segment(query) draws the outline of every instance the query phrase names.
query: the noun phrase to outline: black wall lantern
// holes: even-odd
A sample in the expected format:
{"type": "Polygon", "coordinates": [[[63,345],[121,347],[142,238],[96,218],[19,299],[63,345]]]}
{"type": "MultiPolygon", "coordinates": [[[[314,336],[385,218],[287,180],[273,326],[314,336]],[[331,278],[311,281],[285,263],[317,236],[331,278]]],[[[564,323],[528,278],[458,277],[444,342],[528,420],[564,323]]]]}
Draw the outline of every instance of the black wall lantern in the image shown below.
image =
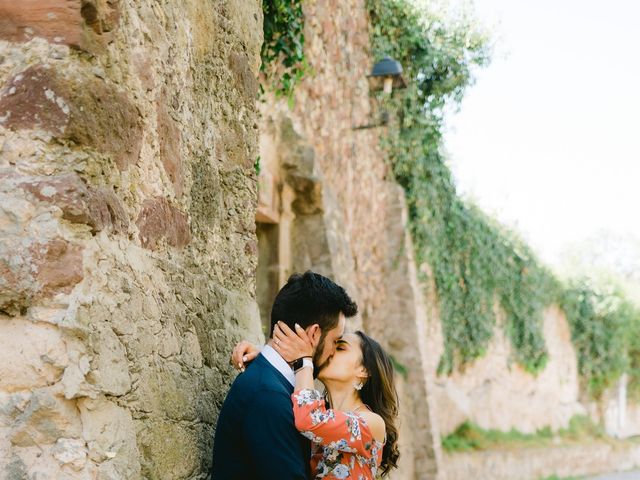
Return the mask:
{"type": "Polygon", "coordinates": [[[391,94],[393,88],[406,88],[406,83],[402,75],[403,70],[401,64],[393,58],[385,57],[374,65],[372,71],[368,77],[371,79],[371,89],[374,91],[378,91],[382,90],[387,95],[391,94]]]}
{"type": "MultiPolygon", "coordinates": [[[[391,57],[385,57],[374,65],[371,73],[367,76],[369,79],[370,91],[374,92],[378,92],[382,91],[385,96],[391,95],[393,88],[399,89],[406,88],[407,84],[402,76],[403,69],[400,63],[391,57]]],[[[352,127],[355,130],[374,128],[388,124],[389,118],[389,113],[384,110],[380,112],[379,120],[374,123],[352,127]]]]}

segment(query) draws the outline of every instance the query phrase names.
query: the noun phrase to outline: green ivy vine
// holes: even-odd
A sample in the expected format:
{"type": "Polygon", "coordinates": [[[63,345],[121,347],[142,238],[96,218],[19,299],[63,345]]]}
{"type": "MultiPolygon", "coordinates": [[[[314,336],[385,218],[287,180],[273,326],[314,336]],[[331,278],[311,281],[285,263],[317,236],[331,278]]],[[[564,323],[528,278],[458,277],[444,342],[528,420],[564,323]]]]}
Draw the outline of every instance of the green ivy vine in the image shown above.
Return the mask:
{"type": "MultiPolygon", "coordinates": [[[[632,394],[640,398],[640,311],[617,291],[607,290],[585,281],[574,281],[565,287],[540,263],[524,241],[458,195],[442,146],[445,107],[459,104],[466,90],[473,82],[474,69],[488,64],[491,56],[491,40],[467,14],[447,20],[409,0],[366,0],[370,18],[372,54],[375,59],[390,55],[402,63],[408,87],[402,94],[380,100],[398,116],[383,141],[395,178],[404,188],[409,209],[410,225],[419,264],[427,264],[436,287],[446,347],[439,364],[440,373],[448,373],[483,355],[495,330],[497,304],[505,314],[504,327],[514,348],[514,359],[533,374],[545,367],[547,356],[542,329],[542,314],[545,306],[558,302],[566,312],[578,356],[580,374],[590,394],[598,396],[625,372],[630,373],[632,394]]],[[[264,38],[261,69],[271,90],[292,100],[294,89],[310,68],[304,54],[304,14],[301,0],[263,0],[264,38]]]]}
{"type": "Polygon", "coordinates": [[[542,311],[557,289],[555,279],[537,260],[529,248],[515,235],[460,198],[442,148],[444,107],[459,102],[473,79],[473,69],[488,64],[491,53],[489,37],[464,17],[449,24],[406,0],[367,0],[372,24],[371,40],[374,57],[391,56],[402,63],[409,87],[391,100],[398,119],[384,142],[396,180],[404,187],[408,204],[411,232],[415,243],[417,262],[428,264],[436,286],[446,347],[439,366],[441,373],[447,373],[484,354],[493,335],[496,321],[495,307],[498,303],[506,315],[505,328],[514,347],[515,359],[529,371],[536,372],[543,368],[547,358],[542,328],[542,311]]]}
{"type": "Polygon", "coordinates": [[[408,88],[400,94],[383,100],[395,113],[398,122],[391,125],[383,141],[395,178],[404,188],[408,205],[410,225],[418,263],[429,265],[428,273],[435,283],[444,335],[445,347],[439,366],[440,373],[448,373],[483,355],[495,330],[497,304],[504,313],[504,328],[514,348],[514,360],[534,374],[545,367],[547,355],[542,328],[544,307],[551,304],[560,304],[567,314],[578,356],[580,373],[591,394],[596,396],[618,379],[622,372],[629,372],[631,390],[640,398],[640,311],[618,293],[602,293],[595,286],[575,283],[565,286],[537,259],[529,247],[513,232],[499,224],[459,196],[442,147],[443,126],[445,107],[459,104],[466,90],[473,82],[473,69],[489,64],[492,46],[489,37],[465,14],[449,22],[408,0],[367,0],[371,23],[371,41],[373,57],[378,59],[388,55],[398,60],[403,66],[408,88]]]}
{"type": "Polygon", "coordinates": [[[621,291],[610,285],[604,286],[589,279],[582,278],[570,282],[561,297],[561,305],[566,314],[572,330],[572,339],[578,355],[578,368],[588,393],[593,397],[598,397],[617,380],[625,371],[630,374],[630,391],[637,400],[640,393],[640,310],[624,297],[621,291]]]}
{"type": "Polygon", "coordinates": [[[304,14],[302,6],[302,0],[263,0],[263,23],[264,41],[261,52],[262,63],[261,70],[268,79],[269,87],[279,96],[285,96],[292,100],[294,89],[308,70],[308,65],[304,52],[304,14]]]}

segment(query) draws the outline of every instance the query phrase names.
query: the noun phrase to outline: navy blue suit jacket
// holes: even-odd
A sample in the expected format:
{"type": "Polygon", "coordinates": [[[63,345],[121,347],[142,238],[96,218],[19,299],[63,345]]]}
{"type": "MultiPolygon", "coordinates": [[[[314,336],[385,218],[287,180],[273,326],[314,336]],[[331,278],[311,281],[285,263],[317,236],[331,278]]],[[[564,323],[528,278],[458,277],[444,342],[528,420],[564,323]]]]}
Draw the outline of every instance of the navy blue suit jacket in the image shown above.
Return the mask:
{"type": "Polygon", "coordinates": [[[291,396],[294,388],[279,371],[269,363],[263,355],[259,355],[234,382],[227,396],[220,412],[215,435],[211,476],[212,480],[308,480],[310,476],[310,443],[295,429],[291,396]]]}

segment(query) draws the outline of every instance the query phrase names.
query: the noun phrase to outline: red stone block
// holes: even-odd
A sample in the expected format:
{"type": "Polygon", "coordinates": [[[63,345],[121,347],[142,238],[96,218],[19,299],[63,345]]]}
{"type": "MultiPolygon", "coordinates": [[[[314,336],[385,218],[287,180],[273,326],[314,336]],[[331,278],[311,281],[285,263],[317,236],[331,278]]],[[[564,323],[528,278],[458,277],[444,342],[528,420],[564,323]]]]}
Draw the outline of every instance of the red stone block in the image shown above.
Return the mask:
{"type": "Polygon", "coordinates": [[[0,92],[0,124],[7,128],[15,130],[38,129],[46,131],[61,139],[70,140],[79,145],[93,148],[100,152],[111,156],[119,168],[124,169],[137,162],[142,143],[142,126],[139,111],[126,94],[104,80],[94,77],[68,79],[49,66],[41,64],[32,66],[11,78],[0,92]]]}
{"type": "Polygon", "coordinates": [[[110,40],[109,32],[114,28],[118,20],[118,0],[0,0],[0,39],[16,42],[24,42],[36,37],[42,37],[52,43],[64,44],[75,48],[96,53],[110,40]]]}
{"type": "Polygon", "coordinates": [[[52,73],[49,68],[39,65],[30,68],[10,78],[0,94],[0,124],[13,130],[30,129],[39,129],[47,131],[55,135],[62,135],[65,131],[69,118],[69,108],[65,98],[60,95],[59,89],[52,77],[52,73]]]}
{"type": "Polygon", "coordinates": [[[176,196],[181,197],[183,190],[182,161],[180,153],[181,134],[176,121],[170,115],[166,103],[166,96],[163,94],[157,106],[157,126],[160,145],[160,159],[173,185],[176,196]]]}
{"type": "Polygon", "coordinates": [[[152,249],[156,248],[163,237],[169,245],[176,247],[184,247],[190,242],[191,238],[187,215],[173,206],[164,198],[157,197],[145,201],[136,223],[139,229],[139,234],[141,243],[144,248],[152,249]]]}
{"type": "Polygon", "coordinates": [[[40,291],[43,295],[48,296],[52,295],[59,291],[67,293],[71,291],[72,287],[78,283],[83,279],[83,270],[82,247],[62,239],[55,239],[45,244],[36,244],[30,248],[34,265],[36,265],[36,279],[40,285],[40,291]]]}
{"type": "Polygon", "coordinates": [[[257,240],[253,239],[250,240],[245,243],[245,250],[244,248],[245,254],[246,254],[252,257],[257,257],[258,255],[258,244],[257,240]]]}
{"type": "Polygon", "coordinates": [[[94,233],[110,227],[119,232],[127,231],[128,217],[121,202],[112,190],[104,188],[97,189],[90,187],[76,174],[67,174],[49,177],[38,177],[17,183],[20,187],[34,195],[38,200],[53,204],[62,210],[64,219],[76,223],[81,223],[89,225],[94,233]]]}

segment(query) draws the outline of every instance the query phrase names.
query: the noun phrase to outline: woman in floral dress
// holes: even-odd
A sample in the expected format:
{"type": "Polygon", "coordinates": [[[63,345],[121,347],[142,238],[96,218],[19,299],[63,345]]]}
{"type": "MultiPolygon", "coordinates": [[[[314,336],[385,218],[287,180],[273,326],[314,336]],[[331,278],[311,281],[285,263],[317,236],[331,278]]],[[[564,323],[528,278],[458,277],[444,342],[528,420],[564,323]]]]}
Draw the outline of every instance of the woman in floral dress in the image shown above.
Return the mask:
{"type": "Polygon", "coordinates": [[[292,398],[296,428],[312,442],[311,470],[315,479],[344,479],[367,480],[386,475],[396,465],[399,454],[397,445],[398,435],[395,423],[397,416],[397,396],[393,379],[393,368],[390,359],[377,342],[361,332],[347,333],[338,341],[335,352],[328,365],[318,372],[317,378],[326,386],[326,398],[315,389],[313,378],[313,344],[303,328],[297,327],[295,333],[283,323],[279,323],[274,330],[275,348],[284,356],[303,359],[303,367],[296,371],[296,384],[292,398]]]}

